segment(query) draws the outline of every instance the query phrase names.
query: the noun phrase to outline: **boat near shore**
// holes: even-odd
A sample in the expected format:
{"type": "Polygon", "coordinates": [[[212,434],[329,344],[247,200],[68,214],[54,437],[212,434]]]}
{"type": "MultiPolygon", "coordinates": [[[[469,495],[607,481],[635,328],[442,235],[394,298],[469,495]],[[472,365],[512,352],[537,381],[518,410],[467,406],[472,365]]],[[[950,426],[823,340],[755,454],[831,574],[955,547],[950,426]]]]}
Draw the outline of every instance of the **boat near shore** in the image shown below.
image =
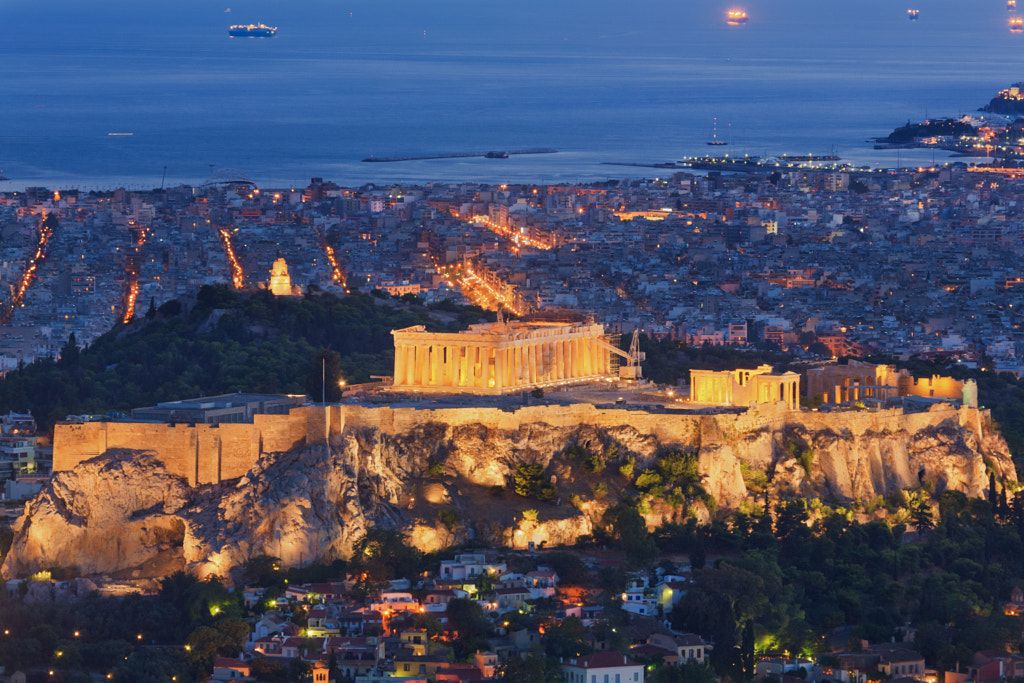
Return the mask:
{"type": "Polygon", "coordinates": [[[512,155],[527,155],[556,153],[557,149],[549,148],[533,148],[520,150],[477,152],[459,152],[381,157],[370,157],[362,159],[363,162],[380,163],[457,158],[478,157],[493,159],[507,159],[512,155]]]}

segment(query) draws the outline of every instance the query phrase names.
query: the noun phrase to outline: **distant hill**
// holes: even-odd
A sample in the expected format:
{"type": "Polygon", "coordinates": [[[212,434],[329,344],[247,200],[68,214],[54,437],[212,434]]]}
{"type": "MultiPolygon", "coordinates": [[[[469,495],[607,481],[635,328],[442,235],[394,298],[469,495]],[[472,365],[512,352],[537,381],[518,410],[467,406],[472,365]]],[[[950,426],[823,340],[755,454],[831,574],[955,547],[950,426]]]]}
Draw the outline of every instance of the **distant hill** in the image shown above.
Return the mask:
{"type": "Polygon", "coordinates": [[[988,112],[1005,115],[1019,115],[1024,114],[1024,99],[1021,99],[1020,92],[1024,87],[1024,83],[1015,83],[1009,88],[1000,92],[986,105],[978,110],[988,112]]]}
{"type": "Polygon", "coordinates": [[[459,306],[446,302],[426,308],[413,298],[395,299],[383,293],[338,296],[320,292],[300,297],[276,297],[266,290],[239,293],[222,286],[203,286],[194,302],[169,301],[157,309],[151,307],[145,318],[116,327],[83,350],[77,347],[72,336],[59,359],[42,359],[9,373],[0,382],[0,411],[30,411],[44,431],[69,414],[105,414],[167,401],[240,391],[307,394],[308,380],[320,386],[322,355],[349,384],[368,381],[371,375],[390,375],[393,370],[393,346],[390,330],[421,324],[433,331],[455,331],[494,316],[478,308],[459,306]]]}
{"type": "Polygon", "coordinates": [[[950,136],[956,138],[964,136],[972,137],[977,135],[977,130],[969,124],[953,119],[939,119],[918,123],[909,123],[897,128],[885,138],[879,138],[874,142],[889,144],[907,144],[912,142],[917,138],[940,136],[950,136]]]}

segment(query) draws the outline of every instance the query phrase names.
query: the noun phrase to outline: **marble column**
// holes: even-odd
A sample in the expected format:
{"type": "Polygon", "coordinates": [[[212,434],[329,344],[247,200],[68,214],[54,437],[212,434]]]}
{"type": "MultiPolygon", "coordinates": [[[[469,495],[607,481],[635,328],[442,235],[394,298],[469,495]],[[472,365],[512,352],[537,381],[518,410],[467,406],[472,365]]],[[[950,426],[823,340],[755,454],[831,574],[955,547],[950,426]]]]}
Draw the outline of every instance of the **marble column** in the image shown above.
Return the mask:
{"type": "Polygon", "coordinates": [[[483,382],[485,355],[485,349],[481,347],[476,347],[475,350],[473,365],[473,379],[472,386],[479,388],[485,386],[483,382]]]}
{"type": "Polygon", "coordinates": [[[395,345],[395,357],[394,384],[404,384],[406,361],[407,347],[403,345],[395,345]]]}
{"type": "Polygon", "coordinates": [[[456,353],[459,347],[449,346],[445,346],[443,385],[449,387],[457,385],[457,368],[456,353]]]}
{"type": "Polygon", "coordinates": [[[504,349],[499,347],[494,350],[494,388],[500,390],[505,386],[505,368],[504,349]]]}
{"type": "Polygon", "coordinates": [[[564,345],[565,363],[566,379],[572,379],[578,376],[578,355],[575,340],[566,340],[561,343],[564,345]]]}
{"type": "Polygon", "coordinates": [[[416,386],[422,386],[426,384],[426,380],[429,376],[429,347],[422,345],[416,345],[416,358],[414,372],[414,381],[410,383],[416,386]]]}
{"type": "Polygon", "coordinates": [[[473,346],[469,346],[465,348],[466,356],[464,360],[465,370],[462,377],[462,382],[461,386],[471,387],[475,386],[475,364],[477,348],[473,346]]]}
{"type": "Polygon", "coordinates": [[[431,348],[431,359],[430,382],[430,386],[440,386],[441,384],[443,347],[433,345],[431,348]]]}
{"type": "Polygon", "coordinates": [[[471,349],[467,347],[462,347],[458,355],[458,386],[462,387],[467,385],[468,369],[468,356],[471,349]]]}
{"type": "Polygon", "coordinates": [[[479,357],[479,361],[480,377],[478,386],[485,389],[490,388],[490,382],[492,378],[491,373],[490,348],[482,347],[478,349],[479,357]]]}
{"type": "Polygon", "coordinates": [[[532,344],[527,347],[527,353],[528,379],[528,383],[535,384],[538,382],[537,353],[538,348],[536,344],[532,344]]]}

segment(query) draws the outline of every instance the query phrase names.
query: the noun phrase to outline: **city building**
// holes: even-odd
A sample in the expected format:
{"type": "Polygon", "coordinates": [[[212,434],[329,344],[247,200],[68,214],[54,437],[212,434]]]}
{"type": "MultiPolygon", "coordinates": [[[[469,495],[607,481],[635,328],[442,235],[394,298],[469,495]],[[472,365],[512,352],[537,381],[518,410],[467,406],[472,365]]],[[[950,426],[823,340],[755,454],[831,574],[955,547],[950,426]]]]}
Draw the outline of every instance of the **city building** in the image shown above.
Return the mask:
{"type": "Polygon", "coordinates": [[[630,660],[624,655],[611,651],[602,651],[583,656],[570,658],[563,661],[562,668],[566,683],[636,683],[644,681],[644,665],[630,660]]]}
{"type": "Polygon", "coordinates": [[[228,423],[252,423],[255,415],[287,415],[290,409],[307,404],[307,398],[302,395],[252,394],[239,393],[160,403],[155,406],[132,409],[132,419],[140,421],[175,423],[202,423],[214,425],[228,423]]]}

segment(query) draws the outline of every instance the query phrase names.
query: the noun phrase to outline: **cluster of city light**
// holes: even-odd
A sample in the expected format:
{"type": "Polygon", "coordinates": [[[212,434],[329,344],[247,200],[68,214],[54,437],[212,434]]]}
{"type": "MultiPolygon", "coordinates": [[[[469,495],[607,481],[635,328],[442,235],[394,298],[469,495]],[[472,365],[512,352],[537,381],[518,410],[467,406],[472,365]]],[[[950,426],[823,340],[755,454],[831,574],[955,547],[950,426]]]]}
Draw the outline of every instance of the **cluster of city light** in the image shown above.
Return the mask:
{"type": "Polygon", "coordinates": [[[475,224],[482,224],[491,231],[510,240],[516,247],[525,246],[541,250],[550,250],[551,246],[543,242],[529,238],[529,237],[507,227],[502,226],[488,217],[483,215],[475,215],[468,222],[475,224]]]}
{"type": "Polygon", "coordinates": [[[444,277],[448,286],[453,287],[457,286],[463,294],[475,304],[487,310],[499,310],[503,308],[517,316],[521,316],[529,312],[522,305],[500,293],[492,286],[478,275],[472,268],[467,266],[464,274],[460,274],[458,269],[454,267],[440,264],[432,255],[431,259],[437,272],[444,277]]]}
{"type": "Polygon", "coordinates": [[[477,283],[486,290],[490,298],[517,316],[525,315],[525,311],[513,301],[496,290],[485,280],[475,273],[471,268],[467,268],[466,274],[463,282],[471,287],[475,287],[477,283]]]}
{"type": "Polygon", "coordinates": [[[435,268],[445,279],[449,287],[458,287],[462,294],[468,298],[474,304],[488,310],[496,309],[498,306],[482,293],[472,286],[465,278],[461,277],[455,269],[444,266],[439,266],[435,261],[435,268]]]}
{"type": "Polygon", "coordinates": [[[0,309],[0,324],[6,324],[10,322],[14,312],[20,305],[28,288],[38,269],[40,263],[45,257],[47,244],[53,235],[53,231],[43,219],[40,225],[40,232],[37,248],[20,280],[19,284],[10,301],[0,309]]]}
{"type": "Polygon", "coordinates": [[[332,272],[332,279],[342,287],[348,294],[347,278],[338,261],[333,247],[329,245],[321,232],[316,230],[318,238],[330,264],[332,272]]]}
{"type": "Polygon", "coordinates": [[[235,289],[241,289],[244,283],[244,272],[240,262],[235,253],[231,240],[231,232],[226,228],[220,228],[218,231],[231,267],[232,282],[235,289]]]}
{"type": "Polygon", "coordinates": [[[124,315],[121,322],[126,324],[133,320],[138,291],[138,286],[137,273],[135,278],[129,276],[128,286],[129,286],[124,315]]]}
{"type": "MultiPolygon", "coordinates": [[[[128,266],[126,275],[128,288],[124,313],[122,317],[122,323],[126,324],[133,320],[139,289],[137,263],[134,259],[128,257],[128,266]]],[[[135,253],[138,254],[146,242],[147,232],[145,228],[136,229],[135,253]]]]}

